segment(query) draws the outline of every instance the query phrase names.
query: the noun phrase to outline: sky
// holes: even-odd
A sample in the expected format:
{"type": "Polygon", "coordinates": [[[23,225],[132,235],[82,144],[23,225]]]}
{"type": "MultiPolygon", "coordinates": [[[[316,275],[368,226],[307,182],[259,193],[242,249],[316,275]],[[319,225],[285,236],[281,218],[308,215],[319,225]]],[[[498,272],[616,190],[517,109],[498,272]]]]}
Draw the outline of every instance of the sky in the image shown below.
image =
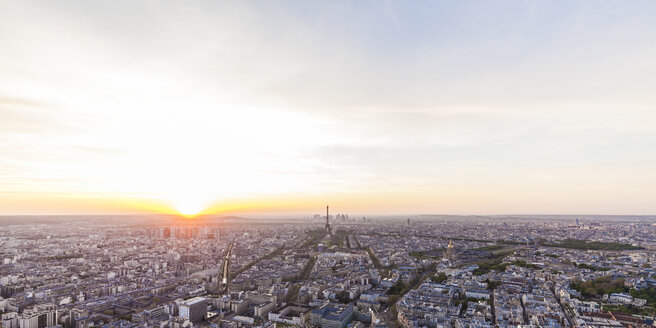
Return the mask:
{"type": "Polygon", "coordinates": [[[320,213],[327,202],[338,212],[381,214],[656,214],[656,2],[650,1],[46,1],[0,1],[0,215],[31,214],[164,213],[320,213]]]}

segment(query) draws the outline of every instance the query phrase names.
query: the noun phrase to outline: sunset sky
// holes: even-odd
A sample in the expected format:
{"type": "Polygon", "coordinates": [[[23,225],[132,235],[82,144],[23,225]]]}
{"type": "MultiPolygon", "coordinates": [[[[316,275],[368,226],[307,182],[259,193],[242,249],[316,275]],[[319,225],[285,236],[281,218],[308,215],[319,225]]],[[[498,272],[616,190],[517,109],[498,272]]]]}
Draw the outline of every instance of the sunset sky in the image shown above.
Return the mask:
{"type": "Polygon", "coordinates": [[[377,214],[656,214],[656,1],[206,1],[0,1],[0,215],[181,212],[244,213],[321,213],[327,202],[340,213],[377,214]]]}

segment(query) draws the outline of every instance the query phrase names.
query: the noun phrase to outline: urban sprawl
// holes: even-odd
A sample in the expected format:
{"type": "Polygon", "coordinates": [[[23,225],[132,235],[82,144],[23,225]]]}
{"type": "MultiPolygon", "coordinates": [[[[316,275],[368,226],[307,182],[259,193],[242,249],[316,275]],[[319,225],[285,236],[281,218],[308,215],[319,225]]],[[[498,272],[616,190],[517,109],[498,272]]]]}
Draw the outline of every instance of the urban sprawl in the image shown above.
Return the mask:
{"type": "Polygon", "coordinates": [[[316,215],[307,218],[259,220],[233,217],[196,219],[124,217],[26,217],[0,218],[0,298],[1,328],[102,328],[275,327],[432,327],[480,328],[493,327],[600,327],[609,328],[654,326],[656,299],[656,217],[562,216],[500,217],[468,216],[357,217],[341,214],[316,215]]]}

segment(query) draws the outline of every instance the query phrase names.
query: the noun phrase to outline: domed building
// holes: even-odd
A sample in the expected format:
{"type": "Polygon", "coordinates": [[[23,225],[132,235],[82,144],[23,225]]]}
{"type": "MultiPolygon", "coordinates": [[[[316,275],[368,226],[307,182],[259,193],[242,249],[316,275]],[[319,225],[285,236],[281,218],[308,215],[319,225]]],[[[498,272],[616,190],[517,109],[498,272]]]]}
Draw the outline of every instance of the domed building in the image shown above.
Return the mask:
{"type": "Polygon", "coordinates": [[[451,264],[452,263],[455,261],[455,249],[452,240],[450,240],[448,245],[444,254],[444,260],[448,260],[451,264]]]}

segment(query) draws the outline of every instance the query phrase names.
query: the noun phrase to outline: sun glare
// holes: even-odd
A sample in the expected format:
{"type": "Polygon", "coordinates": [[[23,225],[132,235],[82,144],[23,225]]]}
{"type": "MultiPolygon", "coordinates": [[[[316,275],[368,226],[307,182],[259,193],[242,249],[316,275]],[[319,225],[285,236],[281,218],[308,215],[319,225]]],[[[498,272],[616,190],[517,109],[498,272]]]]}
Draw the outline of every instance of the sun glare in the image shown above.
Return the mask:
{"type": "Polygon", "coordinates": [[[202,204],[202,202],[192,199],[183,200],[179,201],[174,204],[174,208],[177,212],[183,216],[190,218],[190,217],[194,217],[202,213],[206,206],[202,204]]]}

